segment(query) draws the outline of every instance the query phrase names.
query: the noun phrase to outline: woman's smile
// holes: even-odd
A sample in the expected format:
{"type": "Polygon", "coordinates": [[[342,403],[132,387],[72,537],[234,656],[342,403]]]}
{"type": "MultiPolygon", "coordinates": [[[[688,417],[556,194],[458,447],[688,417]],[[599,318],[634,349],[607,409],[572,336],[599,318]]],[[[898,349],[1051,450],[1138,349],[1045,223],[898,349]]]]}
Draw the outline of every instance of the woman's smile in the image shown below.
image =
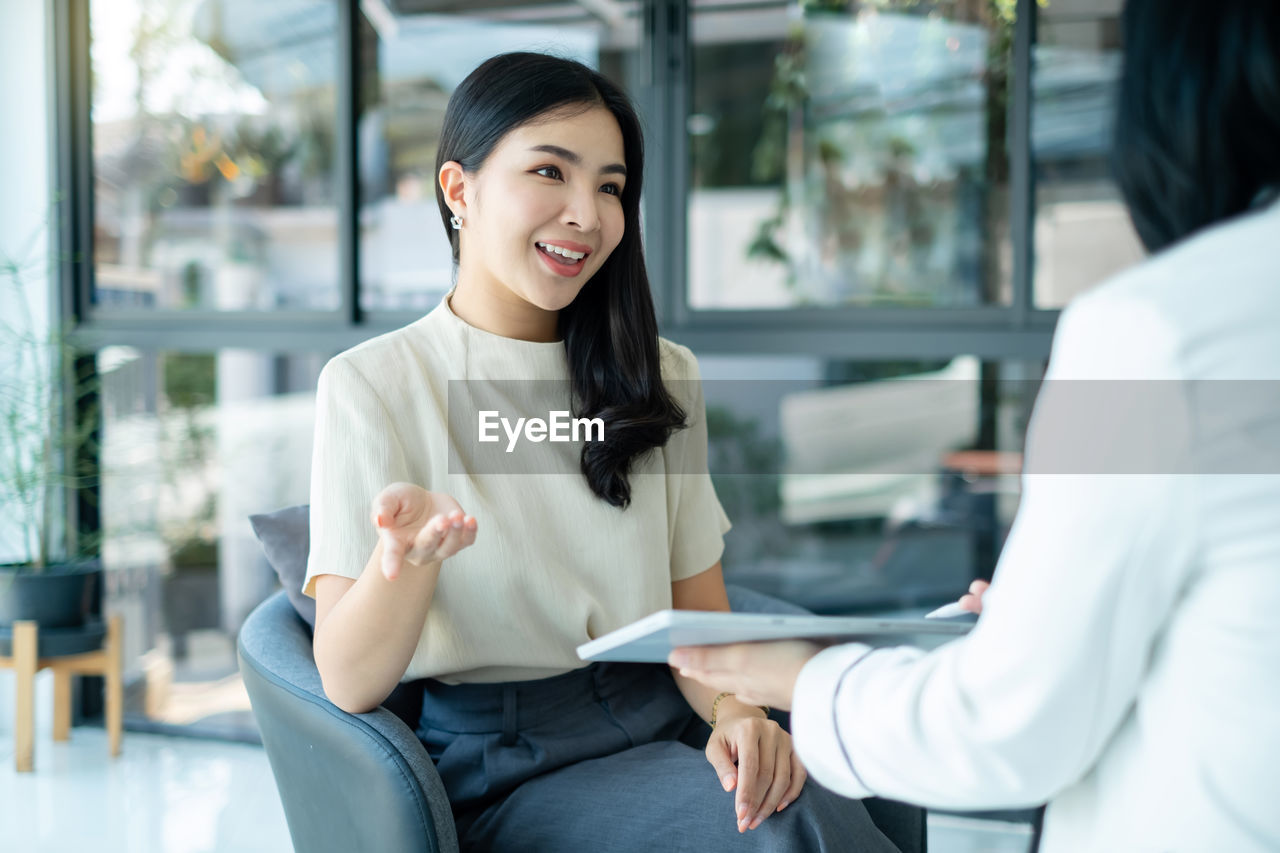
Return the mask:
{"type": "Polygon", "coordinates": [[[567,241],[540,241],[535,244],[535,250],[550,270],[558,275],[569,277],[577,276],[585,267],[587,258],[591,253],[591,247],[567,241]]]}

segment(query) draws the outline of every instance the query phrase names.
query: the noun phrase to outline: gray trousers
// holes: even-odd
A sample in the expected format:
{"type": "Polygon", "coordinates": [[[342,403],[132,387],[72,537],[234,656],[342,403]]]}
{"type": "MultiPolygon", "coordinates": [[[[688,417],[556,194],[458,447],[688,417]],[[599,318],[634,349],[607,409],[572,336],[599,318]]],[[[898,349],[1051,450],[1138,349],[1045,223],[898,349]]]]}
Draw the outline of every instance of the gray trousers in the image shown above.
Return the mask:
{"type": "Polygon", "coordinates": [[[429,680],[417,733],[436,764],[454,810],[463,851],[595,853],[599,851],[685,851],[711,853],[730,850],[829,853],[896,853],[896,849],[875,827],[861,802],[835,795],[810,779],[795,802],[745,834],[737,832],[733,793],[724,791],[703,752],[711,729],[692,713],[665,665],[595,664],[557,677],[534,681],[450,686],[429,680]]]}

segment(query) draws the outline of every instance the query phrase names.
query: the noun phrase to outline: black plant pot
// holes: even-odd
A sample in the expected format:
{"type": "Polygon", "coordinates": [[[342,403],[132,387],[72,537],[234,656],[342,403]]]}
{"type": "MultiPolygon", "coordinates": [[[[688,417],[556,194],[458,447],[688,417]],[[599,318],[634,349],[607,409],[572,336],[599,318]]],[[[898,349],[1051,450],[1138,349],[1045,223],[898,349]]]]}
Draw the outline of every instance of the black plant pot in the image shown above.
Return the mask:
{"type": "Polygon", "coordinates": [[[98,560],[48,566],[36,573],[30,567],[0,566],[0,628],[10,628],[15,621],[34,620],[43,629],[79,627],[101,616],[102,568],[98,560]]]}

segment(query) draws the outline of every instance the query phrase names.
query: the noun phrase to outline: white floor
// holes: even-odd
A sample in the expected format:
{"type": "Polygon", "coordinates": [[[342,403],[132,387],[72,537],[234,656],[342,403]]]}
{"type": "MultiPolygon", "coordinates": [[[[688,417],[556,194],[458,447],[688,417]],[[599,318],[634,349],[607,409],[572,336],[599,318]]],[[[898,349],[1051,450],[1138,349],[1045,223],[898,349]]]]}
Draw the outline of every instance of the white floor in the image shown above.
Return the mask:
{"type": "Polygon", "coordinates": [[[282,809],[264,751],[254,746],[126,732],[121,757],[110,760],[103,730],[85,727],[73,730],[70,743],[55,743],[46,737],[37,739],[34,773],[15,773],[11,735],[0,746],[0,850],[28,853],[205,853],[212,850],[240,853],[278,853],[292,849],[282,809]]]}
{"type": "MultiPolygon", "coordinates": [[[[46,729],[38,734],[34,772],[20,775],[14,772],[12,734],[0,731],[0,850],[27,853],[279,853],[292,849],[281,806],[264,751],[254,746],[126,732],[122,755],[114,761],[108,757],[105,736],[101,729],[85,727],[74,729],[70,743],[53,743],[46,729]]],[[[938,815],[930,815],[929,853],[1024,853],[1030,836],[1026,826],[938,815]]]]}

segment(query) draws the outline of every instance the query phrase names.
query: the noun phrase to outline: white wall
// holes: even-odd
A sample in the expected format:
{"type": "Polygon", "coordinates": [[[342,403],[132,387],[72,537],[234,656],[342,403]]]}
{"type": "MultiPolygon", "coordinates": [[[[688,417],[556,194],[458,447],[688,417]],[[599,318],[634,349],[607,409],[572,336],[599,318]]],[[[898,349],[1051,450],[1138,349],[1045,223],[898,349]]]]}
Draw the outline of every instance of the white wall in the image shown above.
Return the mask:
{"type": "MultiPolygon", "coordinates": [[[[50,291],[42,259],[47,258],[47,242],[42,232],[25,253],[29,238],[38,232],[50,205],[51,134],[49,125],[50,97],[45,3],[34,0],[0,0],[0,252],[10,259],[22,251],[39,268],[35,274],[27,273],[30,300],[38,327],[47,328],[50,291]]],[[[12,672],[0,669],[0,756],[10,756],[14,698],[12,672]]],[[[52,716],[52,682],[47,671],[40,676],[37,691],[37,732],[48,732],[52,716]]],[[[15,559],[10,531],[0,531],[0,564],[15,559]]],[[[0,317],[11,318],[12,292],[0,286],[0,317]]],[[[0,526],[12,515],[0,505],[0,526]]]]}

